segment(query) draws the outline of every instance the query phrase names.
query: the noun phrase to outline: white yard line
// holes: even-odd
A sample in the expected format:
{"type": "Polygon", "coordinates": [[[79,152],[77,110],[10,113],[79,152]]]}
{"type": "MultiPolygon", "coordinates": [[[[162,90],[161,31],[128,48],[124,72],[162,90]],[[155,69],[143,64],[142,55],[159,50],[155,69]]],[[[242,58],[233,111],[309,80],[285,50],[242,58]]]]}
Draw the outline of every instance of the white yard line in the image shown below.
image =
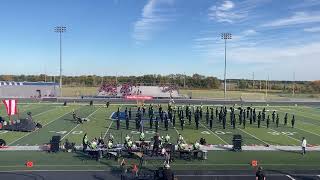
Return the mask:
{"type": "Polygon", "coordinates": [[[230,144],[225,141],[219,136],[208,128],[201,123],[199,124],[202,125],[204,127],[208,130],[219,139],[227,145],[228,145],[230,144]]]}
{"type": "Polygon", "coordinates": [[[178,130],[177,131],[176,127],[173,127],[179,136],[179,134],[180,134],[178,130]]]}
{"type": "Polygon", "coordinates": [[[78,124],[73,128],[65,135],[61,138],[61,141],[67,136],[75,129],[81,124],[78,124]]]}
{"type": "Polygon", "coordinates": [[[112,117],[115,112],[112,112],[109,118],[111,120],[115,120],[117,119],[112,119],[112,117]]]}
{"type": "MultiPolygon", "coordinates": [[[[111,114],[109,118],[111,120],[111,124],[110,122],[109,126],[106,131],[103,137],[104,140],[105,138],[113,123],[113,119],[111,119],[112,115],[116,112],[111,113],[111,114]]],[[[119,107],[119,111],[121,111],[122,105],[119,107]]]]}
{"type": "Polygon", "coordinates": [[[288,175],[285,176],[292,180],[295,180],[292,176],[288,175]]]}
{"type": "Polygon", "coordinates": [[[319,126],[319,125],[308,122],[299,121],[301,122],[298,123],[306,124],[314,126],[319,126]]]}
{"type": "Polygon", "coordinates": [[[51,109],[50,109],[46,111],[39,113],[33,116],[34,117],[39,116],[48,112],[52,111],[56,109],[56,107],[51,109]]]}
{"type": "Polygon", "coordinates": [[[103,137],[104,140],[109,130],[113,123],[113,122],[112,120],[108,128],[103,137]]]}
{"type": "MultiPolygon", "coordinates": [[[[297,116],[301,116],[309,119],[315,120],[319,118],[319,117],[310,116],[302,114],[298,114],[297,116]]],[[[288,113],[287,112],[283,110],[278,110],[284,113],[288,113]]],[[[312,124],[311,122],[310,124],[312,124]]],[[[317,126],[319,126],[318,124],[317,126]]],[[[314,125],[315,125],[315,124],[314,123],[314,125]]]]}
{"type": "MultiPolygon", "coordinates": [[[[66,137],[77,128],[80,124],[78,124],[73,128],[65,135],[61,138],[61,141],[66,137]]],[[[99,108],[86,117],[87,118],[91,117],[91,116],[97,112],[97,111],[101,109],[101,107],[99,107],[99,108]]]]}
{"type": "Polygon", "coordinates": [[[295,128],[305,132],[318,136],[320,136],[319,134],[308,131],[300,128],[298,128],[297,127],[295,128]]]}
{"type": "Polygon", "coordinates": [[[270,144],[266,142],[259,138],[255,136],[250,133],[249,133],[242,129],[238,128],[236,128],[243,132],[249,135],[258,140],[262,142],[266,145],[270,144]]]}
{"type": "MultiPolygon", "coordinates": [[[[14,143],[27,136],[39,130],[38,128],[37,130],[30,132],[21,137],[17,139],[12,142],[11,142],[7,145],[10,145],[14,143]]],[[[70,113],[69,110],[68,112],[51,121],[42,126],[42,128],[48,125],[64,116],[70,113]]],[[[77,108],[78,109],[81,107],[77,108]]]]}

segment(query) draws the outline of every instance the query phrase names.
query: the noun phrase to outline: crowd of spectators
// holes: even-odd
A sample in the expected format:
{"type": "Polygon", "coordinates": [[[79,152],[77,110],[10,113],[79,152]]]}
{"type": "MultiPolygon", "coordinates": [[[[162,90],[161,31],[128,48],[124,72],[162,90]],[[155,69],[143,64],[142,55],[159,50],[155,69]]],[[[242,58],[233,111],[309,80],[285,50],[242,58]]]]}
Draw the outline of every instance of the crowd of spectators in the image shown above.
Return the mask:
{"type": "Polygon", "coordinates": [[[117,95],[117,86],[115,84],[107,83],[103,83],[99,89],[99,91],[98,89],[99,93],[104,93],[108,95],[117,95]]]}
{"type": "Polygon", "coordinates": [[[131,95],[132,93],[133,85],[130,83],[124,83],[126,84],[122,84],[120,91],[120,93],[124,96],[131,95]]]}
{"type": "Polygon", "coordinates": [[[168,86],[162,86],[162,92],[165,93],[170,92],[171,93],[176,90],[179,89],[174,85],[170,85],[168,86]]]}

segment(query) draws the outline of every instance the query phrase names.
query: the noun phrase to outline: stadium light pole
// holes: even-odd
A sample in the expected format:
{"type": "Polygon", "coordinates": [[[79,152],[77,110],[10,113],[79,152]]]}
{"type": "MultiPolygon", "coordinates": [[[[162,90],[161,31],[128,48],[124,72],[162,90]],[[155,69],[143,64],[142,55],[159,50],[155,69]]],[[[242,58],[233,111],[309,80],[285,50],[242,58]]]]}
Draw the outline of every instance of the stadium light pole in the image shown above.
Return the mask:
{"type": "Polygon", "coordinates": [[[59,37],[60,49],[60,80],[59,84],[60,90],[60,96],[62,96],[62,33],[66,32],[66,27],[64,26],[56,26],[54,29],[55,32],[58,33],[59,33],[59,37]]]}
{"type": "Polygon", "coordinates": [[[226,84],[226,66],[227,56],[227,52],[226,48],[227,40],[232,39],[232,34],[230,33],[222,33],[221,35],[221,39],[224,39],[225,45],[225,60],[224,75],[224,99],[226,99],[226,87],[227,89],[226,84]]]}

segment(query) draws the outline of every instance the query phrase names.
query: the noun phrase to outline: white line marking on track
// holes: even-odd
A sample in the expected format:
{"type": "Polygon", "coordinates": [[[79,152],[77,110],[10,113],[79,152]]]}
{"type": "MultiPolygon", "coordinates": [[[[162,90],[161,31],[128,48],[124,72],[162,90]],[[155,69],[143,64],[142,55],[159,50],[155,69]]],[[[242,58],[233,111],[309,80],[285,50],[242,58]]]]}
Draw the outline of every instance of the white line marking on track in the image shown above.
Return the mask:
{"type": "Polygon", "coordinates": [[[288,175],[285,176],[292,180],[295,180],[292,176],[288,175]]]}
{"type": "Polygon", "coordinates": [[[219,175],[211,175],[213,174],[209,175],[211,174],[205,175],[199,175],[196,174],[192,175],[176,175],[174,176],[181,177],[253,177],[256,175],[252,175],[246,174],[248,175],[243,174],[239,175],[221,175],[223,174],[219,175]]]}
{"type": "MultiPolygon", "coordinates": [[[[9,145],[13,144],[14,143],[27,136],[39,130],[38,128],[37,130],[30,132],[19,138],[8,144],[9,145]]],[[[68,112],[51,121],[49,122],[44,125],[43,126],[42,128],[48,125],[57,120],[70,113],[69,110],[68,112]]],[[[81,107],[77,108],[78,109],[81,107]]]]}
{"type": "Polygon", "coordinates": [[[250,133],[249,133],[242,129],[238,128],[236,128],[243,132],[249,135],[258,140],[262,142],[266,145],[270,144],[266,142],[259,138],[255,136],[250,133]]]}
{"type": "MultiPolygon", "coordinates": [[[[38,164],[35,166],[40,167],[106,167],[105,165],[101,164],[102,165],[86,164],[64,164],[52,165],[38,164]]],[[[198,166],[224,166],[228,165],[233,166],[248,166],[248,164],[191,164],[188,163],[184,164],[174,164],[174,166],[189,166],[193,165],[198,166]]],[[[25,165],[7,165],[1,166],[0,164],[0,168],[10,168],[25,167],[25,165]]],[[[267,165],[278,166],[283,166],[287,165],[292,166],[301,166],[301,164],[269,164],[267,165]]],[[[300,176],[312,176],[314,177],[316,175],[304,174],[293,174],[291,175],[300,176]]],[[[312,167],[314,165],[302,165],[303,167],[307,167],[311,166],[312,167]]],[[[111,166],[117,167],[120,165],[108,165],[111,166]]],[[[272,176],[272,174],[268,174],[268,176],[272,176]]],[[[150,166],[154,166],[152,165],[150,164],[150,166]]],[[[43,171],[47,171],[49,170],[45,170],[43,171]]],[[[52,170],[55,171],[57,170],[52,170]]],[[[276,174],[279,175],[281,174],[276,174]]],[[[33,169],[32,171],[34,171],[33,169]]],[[[71,171],[73,171],[72,169],[71,171]]],[[[82,169],[81,171],[83,171],[82,169]]],[[[1,170],[0,172],[2,172],[1,170]]]]}
{"type": "Polygon", "coordinates": [[[207,129],[208,130],[214,135],[227,145],[228,145],[230,144],[225,141],[219,136],[208,128],[201,123],[199,124],[201,125],[207,129]]]}
{"type": "MultiPolygon", "coordinates": [[[[73,128],[65,135],[60,139],[62,140],[67,136],[81,124],[78,124],[73,128]]],[[[87,118],[91,117],[91,116],[97,112],[97,111],[101,109],[101,107],[100,107],[97,109],[96,110],[86,117],[87,118]]]]}

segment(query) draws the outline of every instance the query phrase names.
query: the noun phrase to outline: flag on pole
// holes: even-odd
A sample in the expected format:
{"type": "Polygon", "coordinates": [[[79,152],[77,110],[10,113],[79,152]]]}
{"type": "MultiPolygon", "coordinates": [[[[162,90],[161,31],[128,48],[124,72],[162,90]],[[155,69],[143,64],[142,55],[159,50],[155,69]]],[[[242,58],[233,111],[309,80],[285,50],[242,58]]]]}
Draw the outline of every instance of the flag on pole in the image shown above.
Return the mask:
{"type": "Polygon", "coordinates": [[[3,100],[3,102],[5,105],[8,116],[9,116],[13,115],[18,114],[17,104],[17,100],[3,100]]]}

